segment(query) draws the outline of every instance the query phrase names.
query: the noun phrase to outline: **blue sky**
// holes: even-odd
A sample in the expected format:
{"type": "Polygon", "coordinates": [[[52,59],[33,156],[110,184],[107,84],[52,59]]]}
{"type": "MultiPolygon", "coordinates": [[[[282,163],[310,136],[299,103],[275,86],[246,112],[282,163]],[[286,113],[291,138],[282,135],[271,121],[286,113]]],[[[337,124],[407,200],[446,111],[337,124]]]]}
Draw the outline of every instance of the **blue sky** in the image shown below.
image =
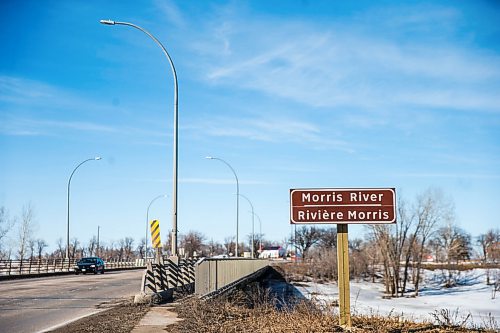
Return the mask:
{"type": "MultiPolygon", "coordinates": [[[[83,165],[74,176],[71,189],[71,235],[86,243],[101,225],[101,238],[108,243],[130,235],[137,240],[145,234],[146,209],[151,199],[160,194],[170,195],[151,206],[150,216],[160,219],[163,241],[171,227],[173,82],[168,63],[158,47],[146,35],[130,27],[100,25],[100,18],[132,22],[150,31],[166,46],[176,66],[179,82],[179,233],[200,230],[207,238],[221,241],[235,234],[235,187],[232,173],[223,163],[204,159],[207,154],[224,159],[238,172],[241,193],[249,197],[262,221],[262,230],[267,239],[281,240],[289,235],[289,189],[304,187],[394,187],[409,200],[430,187],[440,188],[455,201],[457,224],[476,235],[500,224],[497,208],[500,199],[500,6],[494,1],[378,1],[60,1],[3,1],[0,5],[0,203],[16,216],[28,201],[35,207],[39,236],[54,247],[57,238],[66,236],[66,186],[71,171],[79,162],[97,155],[104,159],[83,165]]],[[[247,202],[240,199],[240,240],[251,232],[251,216],[247,202]]],[[[350,228],[354,236],[364,234],[362,225],[350,228]]]]}

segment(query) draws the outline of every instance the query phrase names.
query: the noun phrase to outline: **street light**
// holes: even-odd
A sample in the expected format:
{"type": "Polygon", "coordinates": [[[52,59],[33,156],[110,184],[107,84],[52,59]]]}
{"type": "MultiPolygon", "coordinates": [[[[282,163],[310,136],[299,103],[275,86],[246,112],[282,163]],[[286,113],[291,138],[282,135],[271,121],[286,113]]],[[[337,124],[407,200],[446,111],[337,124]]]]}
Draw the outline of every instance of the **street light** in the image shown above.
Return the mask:
{"type": "Polygon", "coordinates": [[[246,195],[240,194],[239,195],[247,200],[251,207],[252,219],[252,231],[251,248],[251,255],[253,259],[254,257],[254,213],[254,209],[253,205],[246,195]]]}
{"type": "Polygon", "coordinates": [[[146,220],[146,224],[145,243],[145,263],[147,259],[147,246],[148,242],[147,241],[148,237],[149,225],[149,210],[152,204],[158,199],[164,197],[162,198],[166,198],[168,196],[166,195],[160,195],[152,199],[148,206],[147,211],[146,220]]]}
{"type": "Polygon", "coordinates": [[[220,158],[209,156],[207,156],[206,159],[217,160],[218,160],[225,164],[230,168],[234,175],[236,180],[236,191],[237,189],[236,198],[236,243],[235,256],[238,257],[238,250],[239,230],[239,182],[236,173],[229,163],[228,163],[224,160],[220,158]]]}
{"type": "Polygon", "coordinates": [[[262,251],[262,224],[261,219],[257,213],[253,213],[253,215],[254,215],[258,218],[259,222],[259,250],[262,251]]]}
{"type": "Polygon", "coordinates": [[[86,162],[93,161],[101,160],[101,157],[97,156],[93,158],[87,159],[83,161],[75,167],[70,176],[68,181],[67,192],[67,240],[66,255],[66,259],[70,260],[69,259],[69,252],[70,240],[69,242],[70,236],[70,206],[70,187],[72,178],[77,169],[86,162]]]}
{"type": "Polygon", "coordinates": [[[99,249],[100,243],[99,245],[100,237],[99,239],[100,235],[100,227],[98,224],[97,235],[97,251],[95,252],[98,257],[99,257],[100,252],[99,249]]]}
{"type": "Polygon", "coordinates": [[[166,49],[156,37],[141,27],[131,23],[108,20],[100,20],[100,23],[106,25],[123,25],[135,28],[141,31],[147,35],[161,48],[169,63],[171,68],[174,80],[174,117],[173,124],[174,122],[173,143],[173,189],[172,222],[171,245],[171,251],[173,256],[177,256],[178,252],[177,241],[177,235],[178,231],[177,224],[177,196],[178,174],[177,170],[178,166],[178,91],[177,74],[172,60],[166,49]]]}

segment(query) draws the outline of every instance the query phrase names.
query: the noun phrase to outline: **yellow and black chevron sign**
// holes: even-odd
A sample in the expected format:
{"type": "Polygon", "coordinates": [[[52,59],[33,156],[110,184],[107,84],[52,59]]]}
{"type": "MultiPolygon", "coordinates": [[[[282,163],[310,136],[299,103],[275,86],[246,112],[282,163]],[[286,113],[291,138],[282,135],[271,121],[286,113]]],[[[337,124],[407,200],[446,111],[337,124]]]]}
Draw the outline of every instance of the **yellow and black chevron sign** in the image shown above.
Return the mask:
{"type": "Polygon", "coordinates": [[[159,221],[157,220],[152,220],[150,223],[151,236],[152,244],[153,248],[159,248],[161,247],[160,232],[159,221]]]}

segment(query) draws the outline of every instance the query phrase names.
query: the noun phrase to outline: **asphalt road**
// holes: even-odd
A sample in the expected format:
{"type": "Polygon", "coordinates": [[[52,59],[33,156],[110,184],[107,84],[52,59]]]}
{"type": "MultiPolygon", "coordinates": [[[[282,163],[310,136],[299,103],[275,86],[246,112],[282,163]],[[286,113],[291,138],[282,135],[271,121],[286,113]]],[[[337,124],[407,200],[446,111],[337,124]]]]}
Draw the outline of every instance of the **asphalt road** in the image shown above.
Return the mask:
{"type": "Polygon", "coordinates": [[[143,270],[137,270],[106,272],[103,276],[102,274],[72,275],[3,281],[0,282],[0,332],[18,333],[25,332],[39,332],[99,311],[98,305],[102,307],[139,293],[143,270]]]}

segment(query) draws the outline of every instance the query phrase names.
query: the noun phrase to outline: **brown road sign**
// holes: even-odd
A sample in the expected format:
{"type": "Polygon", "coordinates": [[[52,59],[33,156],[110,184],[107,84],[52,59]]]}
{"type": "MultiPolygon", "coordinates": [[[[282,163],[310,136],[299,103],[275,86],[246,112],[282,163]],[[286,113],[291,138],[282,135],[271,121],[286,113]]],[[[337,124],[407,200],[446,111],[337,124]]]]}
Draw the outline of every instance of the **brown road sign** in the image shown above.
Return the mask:
{"type": "Polygon", "coordinates": [[[318,223],[337,224],[363,224],[396,223],[395,196],[395,188],[367,188],[350,189],[320,188],[318,189],[290,189],[290,202],[291,206],[290,215],[290,222],[293,224],[314,224],[318,223]]]}

